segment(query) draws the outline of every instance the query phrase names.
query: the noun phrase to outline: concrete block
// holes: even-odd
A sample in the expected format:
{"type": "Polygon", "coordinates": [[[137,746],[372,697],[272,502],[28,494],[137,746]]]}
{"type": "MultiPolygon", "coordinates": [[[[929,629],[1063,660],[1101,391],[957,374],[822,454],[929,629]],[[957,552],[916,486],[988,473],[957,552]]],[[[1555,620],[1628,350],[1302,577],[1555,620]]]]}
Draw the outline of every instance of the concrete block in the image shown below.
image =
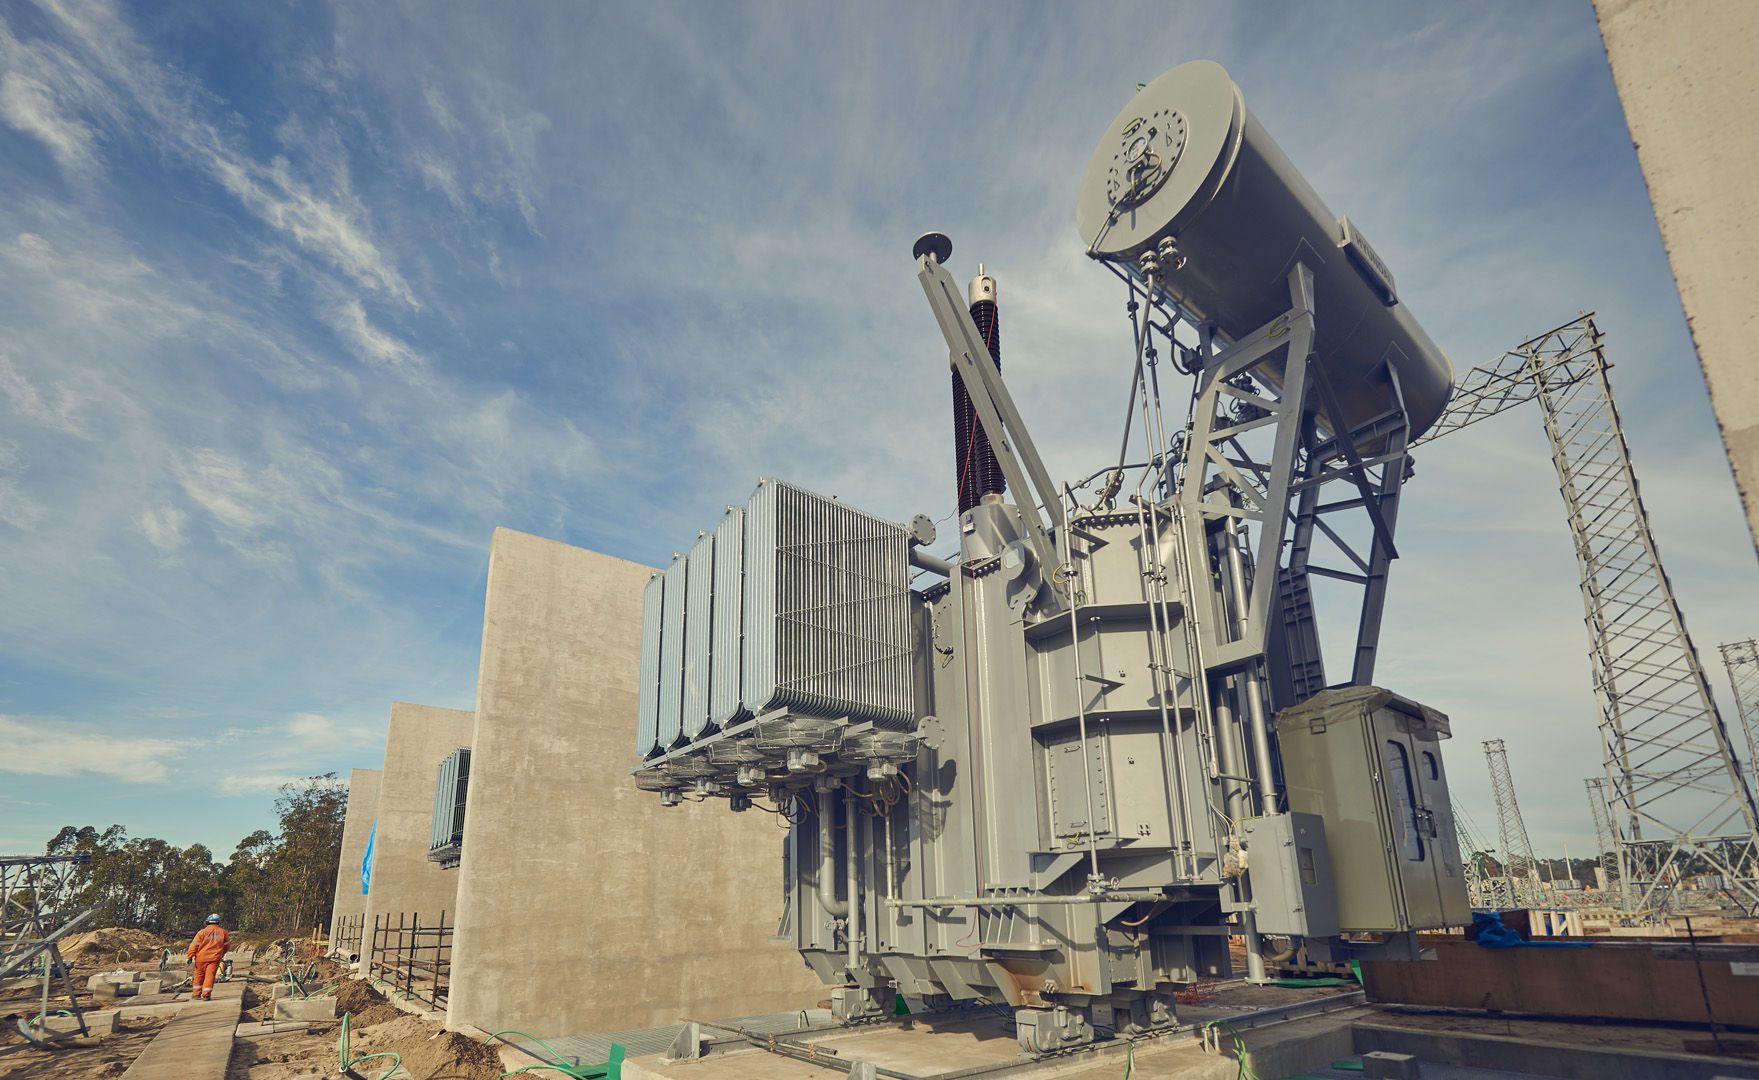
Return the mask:
{"type": "Polygon", "coordinates": [[[141,996],[157,995],[162,992],[163,979],[156,978],[142,978],[136,985],[137,994],[141,996]]]}
{"type": "MultiPolygon", "coordinates": [[[[330,926],[332,946],[336,941],[337,928],[342,920],[364,917],[367,906],[367,897],[361,881],[361,868],[366,842],[375,824],[383,771],[378,769],[352,769],[349,776],[347,805],[330,926]]],[[[348,950],[352,952],[365,952],[363,947],[348,950]]]]}
{"type": "Polygon", "coordinates": [[[303,999],[281,999],[274,1002],[274,1015],[276,1020],[287,1020],[310,1021],[335,1019],[337,1015],[337,1005],[335,997],[316,997],[303,999]]]}
{"type": "Polygon", "coordinates": [[[1759,539],[1759,372],[1751,360],[1751,340],[1756,321],[1751,296],[1752,255],[1759,250],[1759,191],[1749,179],[1759,165],[1759,127],[1749,121],[1759,97],[1750,69],[1755,40],[1759,40],[1759,5],[1748,3],[1671,3],[1664,0],[1595,0],[1601,36],[1735,478],[1753,535],[1759,539]]]}
{"type": "Polygon", "coordinates": [[[427,859],[437,765],[457,747],[470,745],[474,723],[473,712],[398,702],[391,705],[383,768],[376,807],[376,832],[369,894],[364,899],[365,933],[363,956],[371,949],[374,919],[421,915],[424,924],[436,924],[443,912],[451,923],[456,907],[457,871],[443,869],[427,859]]]}
{"type": "Polygon", "coordinates": [[[138,985],[131,976],[132,973],[101,973],[88,977],[87,988],[94,996],[101,998],[114,998],[138,994],[138,985]]]}
{"type": "MultiPolygon", "coordinates": [[[[116,1010],[102,1010],[100,1011],[89,1011],[84,1014],[85,1025],[89,1033],[95,1035],[106,1035],[115,1034],[118,1029],[118,1014],[116,1010]]],[[[45,1030],[58,1034],[72,1033],[80,1030],[79,1020],[72,1016],[64,1015],[50,1015],[44,1018],[43,1026],[45,1030]]]]}
{"type": "MultiPolygon", "coordinates": [[[[782,904],[778,882],[783,841],[769,814],[732,814],[719,801],[664,809],[631,781],[643,586],[652,571],[642,565],[501,528],[491,544],[478,681],[470,783],[458,885],[448,1025],[547,1032],[614,1031],[673,1024],[681,1017],[727,1017],[810,1007],[827,994],[789,942],[772,939],[782,904]]],[[[427,766],[423,829],[427,828],[437,754],[427,766]]]]}
{"type": "Polygon", "coordinates": [[[1420,1080],[1421,1063],[1414,1055],[1387,1051],[1371,1051],[1362,1055],[1365,1077],[1369,1080],[1420,1080]]]}

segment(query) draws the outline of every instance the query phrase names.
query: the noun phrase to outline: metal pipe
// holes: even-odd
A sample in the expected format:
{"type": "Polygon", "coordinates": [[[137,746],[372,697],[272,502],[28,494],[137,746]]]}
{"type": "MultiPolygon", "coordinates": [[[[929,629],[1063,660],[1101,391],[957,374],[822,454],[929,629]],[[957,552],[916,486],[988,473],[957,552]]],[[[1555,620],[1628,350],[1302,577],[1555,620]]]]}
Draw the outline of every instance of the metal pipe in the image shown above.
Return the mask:
{"type": "Polygon", "coordinates": [[[1267,970],[1263,952],[1263,938],[1257,933],[1255,913],[1249,909],[1241,913],[1241,928],[1247,965],[1247,982],[1258,984],[1267,982],[1267,970]]]}
{"type": "Polygon", "coordinates": [[[1046,895],[1030,895],[990,898],[970,898],[948,897],[916,900],[894,899],[887,901],[887,906],[894,908],[927,908],[948,907],[1003,908],[1021,906],[1076,905],[1107,903],[1157,902],[1170,899],[1166,893],[1154,890],[1111,891],[1103,894],[1046,895]]]}
{"type": "MultiPolygon", "coordinates": [[[[1195,877],[1195,866],[1190,841],[1192,836],[1181,734],[1172,723],[1167,702],[1178,691],[1167,635],[1170,631],[1165,601],[1164,583],[1165,569],[1158,556],[1158,515],[1154,521],[1154,536],[1150,533],[1148,511],[1139,494],[1137,500],[1139,532],[1142,547],[1139,559],[1151,616],[1151,637],[1158,665],[1155,681],[1157,702],[1163,737],[1163,763],[1174,783],[1179,831],[1184,843],[1181,860],[1185,877],[1195,877]]],[[[1144,408],[1146,426],[1146,402],[1144,408]]]]}
{"type": "Polygon", "coordinates": [[[884,840],[885,846],[884,859],[886,875],[886,896],[895,897],[898,893],[896,880],[892,823],[892,813],[888,810],[884,816],[884,840]]]}
{"type": "Polygon", "coordinates": [[[860,829],[863,816],[851,797],[854,792],[846,792],[844,796],[845,811],[847,820],[845,854],[848,884],[846,902],[847,915],[846,926],[847,969],[852,974],[860,964],[860,931],[862,919],[862,904],[860,894],[859,862],[861,858],[860,829]]]}
{"type": "MultiPolygon", "coordinates": [[[[1077,709],[1081,764],[1087,815],[1087,843],[1091,878],[1096,881],[1101,878],[1097,856],[1097,833],[1098,823],[1095,819],[1092,780],[1093,767],[1088,755],[1088,732],[1086,710],[1083,699],[1086,689],[1080,654],[1081,645],[1078,618],[1080,588],[1072,588],[1069,593],[1069,621],[1071,633],[1071,645],[1070,652],[1074,669],[1074,698],[1077,709]]],[[[1074,565],[1070,536],[1071,528],[1066,525],[1059,530],[1063,561],[1072,573],[1078,573],[1074,565]]],[[[1057,570],[1047,568],[1047,578],[1055,574],[1057,570]]]]}
{"type": "Polygon", "coordinates": [[[931,554],[912,543],[909,548],[909,563],[918,568],[947,577],[951,577],[953,570],[953,563],[948,559],[931,554]]]}
{"type": "MultiPolygon", "coordinates": [[[[1258,807],[1259,813],[1274,813],[1277,808],[1277,790],[1268,723],[1264,708],[1262,689],[1258,674],[1258,662],[1252,662],[1241,677],[1257,781],[1258,807]]],[[[1244,607],[1238,602],[1246,596],[1243,562],[1237,540],[1236,520],[1230,516],[1224,520],[1226,564],[1235,601],[1237,635],[1243,638],[1246,628],[1244,607]]]]}
{"type": "Polygon", "coordinates": [[[835,854],[834,820],[836,803],[833,798],[834,791],[821,791],[818,798],[819,838],[819,851],[818,896],[821,907],[829,915],[835,918],[842,918],[848,915],[849,907],[847,901],[839,902],[834,894],[838,877],[835,854]]]}

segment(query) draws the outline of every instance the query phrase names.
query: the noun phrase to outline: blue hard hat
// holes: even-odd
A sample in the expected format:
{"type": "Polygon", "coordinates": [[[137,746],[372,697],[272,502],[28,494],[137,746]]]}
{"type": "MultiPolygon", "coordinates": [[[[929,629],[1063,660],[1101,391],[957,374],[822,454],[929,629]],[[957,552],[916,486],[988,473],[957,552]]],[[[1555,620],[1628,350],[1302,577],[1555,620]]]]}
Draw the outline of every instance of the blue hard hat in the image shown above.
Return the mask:
{"type": "Polygon", "coordinates": [[[218,914],[210,914],[205,921],[210,924],[221,922],[221,916],[218,914]]]}

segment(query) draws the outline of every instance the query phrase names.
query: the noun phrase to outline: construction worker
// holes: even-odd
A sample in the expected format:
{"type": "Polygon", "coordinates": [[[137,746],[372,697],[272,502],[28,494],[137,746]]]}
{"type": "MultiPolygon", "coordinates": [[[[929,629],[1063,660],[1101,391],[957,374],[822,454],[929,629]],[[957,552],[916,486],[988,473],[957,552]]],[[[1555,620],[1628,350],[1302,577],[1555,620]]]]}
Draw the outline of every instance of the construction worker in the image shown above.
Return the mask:
{"type": "Polygon", "coordinates": [[[193,964],[192,1000],[211,1000],[213,985],[222,960],[229,949],[229,933],[220,925],[221,917],[217,914],[210,914],[203,929],[196,933],[186,952],[193,964]]]}

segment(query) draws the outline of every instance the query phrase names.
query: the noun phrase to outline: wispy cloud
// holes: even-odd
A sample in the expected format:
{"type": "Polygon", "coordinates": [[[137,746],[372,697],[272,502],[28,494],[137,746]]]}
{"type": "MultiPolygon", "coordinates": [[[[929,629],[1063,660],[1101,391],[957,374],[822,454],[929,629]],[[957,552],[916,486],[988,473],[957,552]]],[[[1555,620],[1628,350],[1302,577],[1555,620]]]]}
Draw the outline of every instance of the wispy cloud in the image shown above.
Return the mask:
{"type": "MultiPolygon", "coordinates": [[[[1408,303],[1462,368],[1594,306],[1621,362],[1615,374],[1665,556],[1701,646],[1741,633],[1756,601],[1750,559],[1635,163],[1585,6],[1379,4],[1345,9],[1123,6],[1105,23],[1068,10],[704,8],[411,9],[391,4],[243,9],[216,26],[97,1],[44,0],[0,13],[0,531],[7,545],[0,698],[9,714],[77,716],[75,730],[176,744],[226,731],[233,790],[261,794],[302,771],[375,764],[385,701],[469,704],[488,534],[501,523],[657,563],[764,474],[782,475],[891,516],[945,512],[953,497],[944,351],[910,272],[910,240],[931,226],[952,232],[961,276],[983,259],[1002,282],[1004,363],[1012,389],[1053,471],[1070,479],[1115,453],[1129,358],[1121,291],[1084,258],[1070,218],[1075,185],[1098,132],[1143,78],[1196,55],[1227,63],[1256,112],[1335,210],[1359,221],[1397,272],[1408,303]]],[[[1587,831],[1578,786],[1598,760],[1574,566],[1537,425],[1515,415],[1423,450],[1403,509],[1381,676],[1455,716],[1449,762],[1461,795],[1489,818],[1478,739],[1506,735],[1534,831],[1555,839],[1587,831]]],[[[1183,385],[1167,382],[1169,410],[1181,415],[1183,385]]]]}
{"type": "Polygon", "coordinates": [[[8,755],[0,765],[0,771],[18,774],[63,777],[93,774],[128,782],[159,783],[171,778],[171,766],[189,751],[192,744],[186,740],[124,736],[92,724],[63,720],[0,715],[0,741],[23,751],[8,755]]]}

